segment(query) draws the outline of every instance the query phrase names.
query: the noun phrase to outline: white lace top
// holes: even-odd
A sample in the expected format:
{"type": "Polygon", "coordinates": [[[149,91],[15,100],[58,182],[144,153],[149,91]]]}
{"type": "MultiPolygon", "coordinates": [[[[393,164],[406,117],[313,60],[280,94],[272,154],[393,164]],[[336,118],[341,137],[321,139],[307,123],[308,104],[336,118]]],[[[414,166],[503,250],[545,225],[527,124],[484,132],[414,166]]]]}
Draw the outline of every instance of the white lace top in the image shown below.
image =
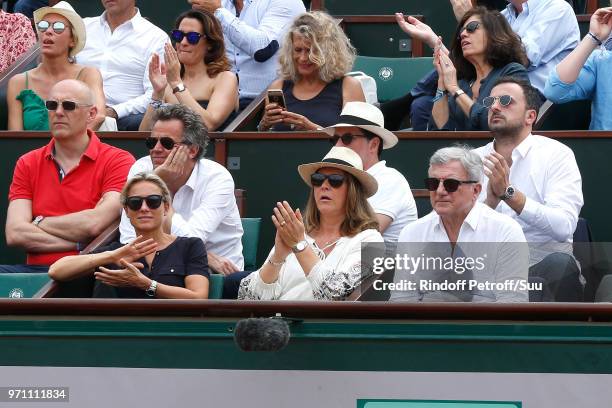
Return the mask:
{"type": "MultiPolygon", "coordinates": [[[[276,282],[266,284],[260,277],[259,270],[252,273],[241,282],[237,299],[258,300],[341,300],[349,295],[359,284],[363,278],[361,268],[361,242],[384,242],[381,235],[376,229],[368,229],[352,237],[341,237],[327,257],[316,245],[314,239],[307,235],[306,239],[321,259],[306,276],[295,255],[290,254],[281,268],[276,282]]],[[[266,259],[266,263],[274,251],[274,247],[266,259]]]]}

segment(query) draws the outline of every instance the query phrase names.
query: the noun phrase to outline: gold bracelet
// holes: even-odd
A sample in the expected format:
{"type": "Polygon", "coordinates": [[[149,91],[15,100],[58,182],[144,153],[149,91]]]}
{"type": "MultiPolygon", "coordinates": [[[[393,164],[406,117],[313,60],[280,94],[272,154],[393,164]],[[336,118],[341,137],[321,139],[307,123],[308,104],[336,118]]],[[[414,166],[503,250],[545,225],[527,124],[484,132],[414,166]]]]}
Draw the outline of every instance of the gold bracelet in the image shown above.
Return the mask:
{"type": "Polygon", "coordinates": [[[284,260],[281,262],[273,262],[270,257],[268,260],[268,264],[269,263],[274,266],[277,267],[279,267],[283,265],[284,263],[285,265],[285,260],[284,260]]]}

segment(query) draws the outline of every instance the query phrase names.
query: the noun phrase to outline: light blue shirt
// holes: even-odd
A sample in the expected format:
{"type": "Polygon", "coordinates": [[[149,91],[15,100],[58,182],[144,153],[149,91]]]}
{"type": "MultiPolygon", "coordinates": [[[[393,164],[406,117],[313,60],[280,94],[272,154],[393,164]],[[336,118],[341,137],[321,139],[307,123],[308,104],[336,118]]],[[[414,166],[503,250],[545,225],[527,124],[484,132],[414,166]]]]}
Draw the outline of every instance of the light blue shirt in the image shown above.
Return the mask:
{"type": "Polygon", "coordinates": [[[302,0],[245,0],[244,5],[239,17],[236,16],[236,10],[231,0],[222,0],[222,8],[217,9],[214,14],[221,23],[223,30],[227,55],[232,66],[232,71],[238,74],[239,80],[239,91],[240,97],[256,98],[277,77],[278,65],[278,52],[265,62],[257,62],[253,59],[255,52],[266,47],[275,39],[281,46],[286,30],[297,15],[306,12],[302,0]]]}
{"type": "Polygon", "coordinates": [[[531,84],[542,92],[548,75],[559,62],[577,46],[580,40],[580,33],[576,17],[572,8],[565,0],[529,0],[523,4],[523,11],[517,15],[516,10],[512,4],[508,5],[506,9],[501,12],[507,20],[513,30],[520,36],[525,48],[530,64],[528,68],[528,74],[531,84]]]}
{"type": "Polygon", "coordinates": [[[556,70],[553,70],[548,78],[544,92],[545,96],[554,103],[564,103],[572,101],[585,99],[592,100],[590,130],[612,130],[612,116],[609,112],[609,108],[612,103],[612,51],[597,49],[590,56],[581,70],[577,79],[574,83],[568,84],[561,81],[556,70]]]}

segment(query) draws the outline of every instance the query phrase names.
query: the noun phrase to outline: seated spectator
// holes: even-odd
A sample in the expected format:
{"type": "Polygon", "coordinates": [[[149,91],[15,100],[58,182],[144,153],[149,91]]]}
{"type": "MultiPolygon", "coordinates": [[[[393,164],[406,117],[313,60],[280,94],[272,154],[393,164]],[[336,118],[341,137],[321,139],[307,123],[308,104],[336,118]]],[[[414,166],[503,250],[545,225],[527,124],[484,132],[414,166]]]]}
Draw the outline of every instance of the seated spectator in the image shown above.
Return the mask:
{"type": "Polygon", "coordinates": [[[544,279],[556,301],[582,301],[583,282],[579,267],[573,255],[572,242],[583,200],[581,175],[572,150],[557,140],[532,134],[532,127],[537,117],[541,100],[538,91],[527,82],[511,78],[500,78],[491,91],[491,95],[482,102],[489,107],[489,126],[494,140],[476,150],[484,160],[486,177],[481,198],[488,206],[515,219],[520,225],[530,245],[529,277],[544,279]]]}
{"type": "Polygon", "coordinates": [[[134,159],[128,152],[100,142],[99,138],[88,127],[97,115],[93,94],[85,83],[75,80],[64,80],[51,87],[46,105],[51,126],[52,140],[46,146],[26,153],[17,160],[9,192],[9,202],[6,224],[7,245],[23,248],[27,251],[27,265],[0,266],[0,272],[46,272],[50,264],[65,256],[76,254],[120,216],[119,195],[134,159]]]}
{"type": "Polygon", "coordinates": [[[352,68],[355,57],[355,49],[335,20],[325,12],[311,12],[300,15],[293,23],[289,29],[280,52],[281,79],[275,80],[268,89],[282,89],[286,105],[286,110],[275,103],[266,104],[263,117],[258,127],[260,131],[315,130],[337,123],[343,106],[349,101],[366,101],[361,86],[357,79],[345,76],[352,68]]]}
{"type": "Polygon", "coordinates": [[[413,282],[414,286],[392,291],[390,301],[430,302],[443,301],[466,302],[528,302],[528,291],[524,289],[516,290],[514,284],[518,282],[528,283],[528,250],[522,230],[518,223],[506,215],[500,214],[478,201],[482,186],[481,182],[483,171],[482,161],[476,152],[466,147],[447,147],[436,151],[431,158],[426,185],[430,193],[432,212],[405,227],[400,234],[398,244],[398,254],[410,254],[414,257],[424,259],[445,259],[472,258],[474,266],[480,260],[482,267],[469,267],[467,262],[457,264],[469,270],[424,266],[414,270],[397,267],[394,279],[396,283],[413,282]],[[456,288],[440,289],[430,282],[440,284],[457,284],[456,288]],[[489,286],[470,286],[470,280],[489,286]]]}
{"type": "Polygon", "coordinates": [[[443,50],[441,40],[439,40],[434,55],[434,65],[438,74],[438,89],[434,98],[432,113],[433,124],[440,130],[488,130],[487,116],[488,111],[482,103],[483,99],[488,96],[496,79],[502,76],[513,76],[529,80],[525,67],[528,61],[519,38],[511,29],[508,23],[499,12],[491,11],[481,7],[476,7],[467,12],[460,21],[448,56],[443,50]]]}
{"type": "Polygon", "coordinates": [[[104,121],[105,117],[104,110],[105,100],[100,72],[95,68],[74,63],[74,57],[84,48],[86,41],[86,33],[83,21],[68,2],[62,1],[52,7],[44,7],[34,12],[34,21],[40,36],[41,48],[41,62],[36,68],[21,74],[15,75],[9,82],[7,93],[8,115],[8,130],[49,131],[48,115],[45,106],[45,101],[48,97],[51,89],[58,81],[69,79],[77,79],[87,84],[94,94],[94,101],[96,108],[96,115],[90,126],[94,129],[98,129],[104,121]]]}
{"type": "MultiPolygon", "coordinates": [[[[141,172],[153,172],[165,181],[170,191],[172,198],[167,212],[166,223],[167,232],[177,236],[200,238],[206,246],[209,266],[212,271],[228,275],[244,269],[241,240],[243,233],[242,223],[234,195],[234,181],[228,170],[217,162],[204,158],[208,139],[207,131],[199,116],[185,105],[164,105],[155,112],[151,134],[145,141],[151,155],[140,158],[129,171],[129,178],[141,172]]],[[[121,243],[127,243],[133,240],[137,235],[128,218],[128,214],[124,210],[120,226],[121,243]]]]}
{"type": "Polygon", "coordinates": [[[275,244],[262,267],[241,281],[238,298],[260,300],[343,300],[358,286],[362,279],[361,260],[361,244],[365,242],[382,242],[375,215],[366,199],[377,191],[377,183],[373,176],[364,171],[361,160],[355,152],[345,147],[333,147],[321,162],[299,165],[298,171],[303,180],[311,189],[304,217],[298,208],[295,212],[287,202],[278,203],[271,218],[276,228],[275,244]]]}
{"type": "Polygon", "coordinates": [[[159,28],[141,16],[140,11],[135,6],[135,0],[115,0],[113,1],[102,1],[105,11],[101,16],[84,19],[88,40],[85,47],[78,57],[78,63],[97,67],[101,71],[104,82],[104,93],[106,97],[106,116],[116,119],[118,130],[137,131],[152,96],[153,89],[148,76],[148,65],[154,53],[163,56],[164,44],[168,42],[168,36],[159,28]]]}
{"type": "Polygon", "coordinates": [[[15,3],[14,10],[15,13],[20,13],[25,15],[29,18],[33,18],[34,11],[40,8],[48,6],[53,6],[59,2],[59,0],[19,0],[15,3]]]}
{"type": "Polygon", "coordinates": [[[575,100],[592,100],[592,108],[590,130],[612,130],[612,118],[609,112],[609,107],[612,102],[612,52],[602,47],[602,42],[608,38],[612,29],[612,7],[598,9],[591,17],[589,32],[580,43],[551,73],[548,79],[544,93],[547,98],[555,103],[564,103],[575,100]],[[592,52],[598,47],[598,51],[592,52]]]}
{"type": "Polygon", "coordinates": [[[22,14],[12,14],[6,12],[0,8],[0,74],[10,67],[18,58],[32,47],[36,42],[36,37],[31,26],[30,20],[22,14]]]}
{"type": "Polygon", "coordinates": [[[169,44],[165,45],[164,64],[160,64],[158,55],[154,54],[149,67],[149,78],[154,89],[151,101],[139,130],[150,130],[152,126],[151,119],[154,112],[154,106],[158,107],[162,103],[180,103],[189,107],[200,116],[209,131],[222,130],[229,122],[232,112],[238,108],[238,84],[236,75],[230,71],[230,65],[226,55],[221,27],[215,17],[209,13],[190,10],[180,15],[171,34],[172,39],[176,44],[176,50],[169,44]]]}
{"type": "Polygon", "coordinates": [[[170,193],[165,183],[155,174],[140,173],[128,180],[121,193],[121,203],[138,237],[129,244],[123,245],[118,242],[99,248],[94,254],[67,256],[55,262],[49,269],[50,278],[60,281],[66,281],[88,274],[95,273],[96,280],[115,289],[116,296],[124,298],[145,298],[204,299],[208,298],[209,274],[207,264],[206,250],[202,241],[194,237],[178,237],[164,232],[164,219],[170,207],[170,193]]]}
{"type": "Polygon", "coordinates": [[[399,140],[394,134],[384,128],[384,118],[379,109],[372,105],[364,102],[348,102],[342,110],[338,123],[322,130],[331,135],[331,140],[334,145],[347,147],[353,150],[360,156],[364,169],[376,179],[378,186],[377,193],[367,199],[370,204],[375,211],[379,230],[386,242],[390,243],[394,246],[402,229],[409,223],[417,219],[417,208],[409,184],[403,175],[395,169],[387,166],[385,161],[379,159],[383,149],[389,149],[395,146],[399,140]]]}
{"type": "Polygon", "coordinates": [[[278,66],[278,51],[283,35],[293,19],[305,11],[303,0],[260,0],[256,1],[214,0],[187,0],[192,8],[198,10],[206,10],[217,18],[222,26],[227,54],[232,66],[232,71],[236,73],[239,78],[240,110],[244,109],[251,102],[276,78],[278,66]]]}

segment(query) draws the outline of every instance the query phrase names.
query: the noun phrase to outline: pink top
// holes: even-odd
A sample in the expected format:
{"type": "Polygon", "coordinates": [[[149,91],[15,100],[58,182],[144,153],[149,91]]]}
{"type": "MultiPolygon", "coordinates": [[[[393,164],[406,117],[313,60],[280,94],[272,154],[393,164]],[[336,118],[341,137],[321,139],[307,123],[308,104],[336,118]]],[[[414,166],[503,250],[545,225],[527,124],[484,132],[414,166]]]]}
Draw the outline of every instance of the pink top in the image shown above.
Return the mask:
{"type": "Polygon", "coordinates": [[[30,21],[25,15],[17,13],[13,14],[7,13],[0,9],[0,73],[5,71],[21,55],[36,43],[36,37],[30,21]]]}

